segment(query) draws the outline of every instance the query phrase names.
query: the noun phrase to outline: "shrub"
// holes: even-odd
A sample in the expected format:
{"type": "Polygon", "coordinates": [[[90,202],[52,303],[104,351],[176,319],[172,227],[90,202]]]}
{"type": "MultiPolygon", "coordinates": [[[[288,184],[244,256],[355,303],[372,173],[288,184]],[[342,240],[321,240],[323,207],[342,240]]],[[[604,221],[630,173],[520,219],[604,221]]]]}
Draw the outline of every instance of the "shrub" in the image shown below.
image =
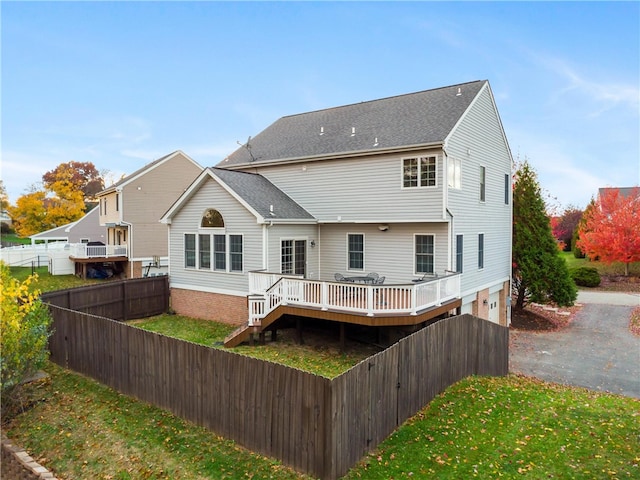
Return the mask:
{"type": "Polygon", "coordinates": [[[37,276],[31,276],[22,282],[12,277],[9,269],[4,263],[0,262],[0,277],[1,283],[0,308],[0,390],[3,405],[11,401],[13,389],[23,381],[43,367],[48,357],[47,342],[50,335],[51,317],[49,310],[41,301],[37,290],[29,292],[29,286],[33,281],[37,280],[37,276]]]}
{"type": "Polygon", "coordinates": [[[592,267],[580,267],[571,270],[571,275],[576,285],[586,287],[596,287],[600,285],[601,281],[600,275],[597,269],[592,267]]]}
{"type": "Polygon", "coordinates": [[[585,258],[585,254],[577,245],[577,241],[579,237],[578,233],[578,229],[576,229],[573,234],[571,244],[571,249],[573,252],[575,258],[585,258]]]}

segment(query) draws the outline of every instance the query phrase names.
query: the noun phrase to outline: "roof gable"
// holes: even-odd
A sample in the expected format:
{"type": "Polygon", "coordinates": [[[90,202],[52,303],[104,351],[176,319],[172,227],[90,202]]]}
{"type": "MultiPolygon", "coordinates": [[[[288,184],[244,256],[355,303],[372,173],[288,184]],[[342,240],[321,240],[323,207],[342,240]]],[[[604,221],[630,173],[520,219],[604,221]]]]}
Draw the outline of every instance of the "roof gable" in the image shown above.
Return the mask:
{"type": "Polygon", "coordinates": [[[57,227],[29,236],[32,240],[39,239],[66,238],[73,228],[86,222],[94,222],[99,228],[98,217],[99,208],[96,206],[86,213],[79,219],[73,222],[57,227]]]}
{"type": "Polygon", "coordinates": [[[180,155],[190,161],[199,168],[202,169],[200,165],[183,152],[180,149],[171,153],[149,163],[130,174],[121,179],[117,182],[100,192],[95,196],[102,196],[104,195],[120,189],[131,182],[144,175],[155,168],[168,161],[180,155]]]}
{"type": "Polygon", "coordinates": [[[207,179],[211,178],[217,182],[256,217],[259,222],[315,222],[315,218],[286,194],[267,179],[259,174],[215,168],[206,168],[185,192],[164,215],[160,222],[168,223],[200,188],[207,179]]]}
{"type": "Polygon", "coordinates": [[[286,160],[294,160],[312,157],[335,156],[357,152],[373,152],[380,150],[443,143],[486,83],[486,81],[477,81],[468,83],[327,109],[283,117],[253,138],[216,166],[225,168],[286,160]]]}

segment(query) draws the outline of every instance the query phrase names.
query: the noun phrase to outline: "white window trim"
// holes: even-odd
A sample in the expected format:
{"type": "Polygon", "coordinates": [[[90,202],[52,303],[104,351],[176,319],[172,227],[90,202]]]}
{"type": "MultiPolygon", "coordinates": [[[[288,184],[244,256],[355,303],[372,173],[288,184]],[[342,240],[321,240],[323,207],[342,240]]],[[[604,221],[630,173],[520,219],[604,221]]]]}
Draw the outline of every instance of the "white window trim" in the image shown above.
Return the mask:
{"type": "Polygon", "coordinates": [[[345,245],[346,253],[346,266],[345,270],[348,272],[362,273],[366,270],[365,265],[366,267],[366,237],[365,233],[361,232],[347,232],[346,237],[346,247],[345,245]],[[363,265],[362,269],[354,269],[350,268],[349,247],[349,235],[362,235],[363,247],[362,251],[363,261],[363,265]]]}
{"type": "Polygon", "coordinates": [[[412,258],[413,266],[413,276],[421,276],[427,274],[431,274],[428,272],[417,272],[416,265],[417,252],[416,249],[416,236],[429,236],[433,237],[433,272],[430,272],[434,274],[436,273],[436,257],[437,259],[436,252],[436,234],[432,233],[413,233],[413,254],[412,258]]]}
{"type": "Polygon", "coordinates": [[[206,228],[196,232],[183,232],[183,249],[182,253],[183,261],[183,268],[187,270],[193,271],[212,272],[234,274],[243,274],[246,272],[245,263],[245,235],[241,233],[226,233],[224,228],[206,228]],[[238,236],[242,237],[242,271],[231,271],[231,265],[230,236],[238,236]],[[225,235],[225,270],[215,269],[215,264],[214,235],[225,235]],[[210,265],[207,269],[200,266],[200,235],[205,235],[210,237],[210,265]],[[186,266],[186,245],[185,241],[186,235],[195,235],[195,266],[186,266]]]}
{"type": "Polygon", "coordinates": [[[405,190],[420,189],[434,189],[438,187],[438,155],[421,155],[415,156],[402,157],[400,162],[401,166],[401,176],[400,180],[401,184],[401,189],[405,190]],[[420,185],[421,173],[421,164],[420,160],[424,158],[433,158],[435,161],[435,175],[434,179],[435,181],[434,185],[430,185],[424,186],[420,185]],[[417,178],[418,186],[404,186],[404,164],[405,160],[410,160],[412,159],[418,159],[418,167],[417,178]]]}

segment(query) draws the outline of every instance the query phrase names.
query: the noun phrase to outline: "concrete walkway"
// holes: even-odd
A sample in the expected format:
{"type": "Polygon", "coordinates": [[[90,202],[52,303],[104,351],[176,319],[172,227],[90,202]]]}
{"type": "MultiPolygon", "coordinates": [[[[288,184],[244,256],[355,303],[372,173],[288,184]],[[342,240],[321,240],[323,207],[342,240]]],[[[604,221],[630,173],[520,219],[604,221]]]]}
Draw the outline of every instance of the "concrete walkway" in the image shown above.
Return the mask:
{"type": "Polygon", "coordinates": [[[632,335],[628,328],[630,314],[634,307],[640,305],[640,295],[636,294],[609,292],[594,292],[580,291],[578,299],[584,306],[566,329],[556,332],[547,332],[511,331],[510,360],[510,370],[539,378],[544,380],[640,398],[640,338],[632,335]]]}

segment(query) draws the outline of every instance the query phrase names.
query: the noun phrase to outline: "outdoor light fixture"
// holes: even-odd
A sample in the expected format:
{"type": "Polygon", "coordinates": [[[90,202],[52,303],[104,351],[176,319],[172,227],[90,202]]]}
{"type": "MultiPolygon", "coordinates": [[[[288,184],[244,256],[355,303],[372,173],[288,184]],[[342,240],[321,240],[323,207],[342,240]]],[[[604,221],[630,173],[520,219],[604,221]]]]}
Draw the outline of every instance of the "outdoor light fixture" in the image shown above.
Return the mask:
{"type": "Polygon", "coordinates": [[[383,225],[379,225],[378,228],[380,231],[384,232],[390,229],[388,224],[381,224],[383,225]]]}
{"type": "Polygon", "coordinates": [[[310,242],[310,246],[313,247],[317,246],[316,245],[316,244],[315,240],[311,240],[310,242]]]}

